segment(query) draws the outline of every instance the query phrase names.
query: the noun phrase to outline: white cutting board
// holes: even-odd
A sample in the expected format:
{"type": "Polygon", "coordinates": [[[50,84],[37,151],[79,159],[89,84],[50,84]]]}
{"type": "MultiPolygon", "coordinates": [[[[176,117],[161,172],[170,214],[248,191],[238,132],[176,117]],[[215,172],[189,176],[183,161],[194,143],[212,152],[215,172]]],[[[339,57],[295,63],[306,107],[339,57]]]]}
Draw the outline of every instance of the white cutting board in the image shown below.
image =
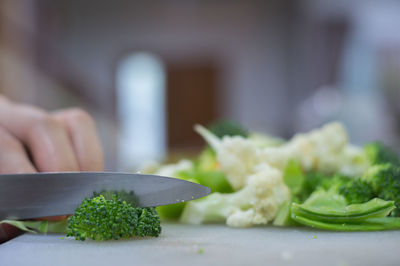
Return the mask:
{"type": "Polygon", "coordinates": [[[35,266],[44,266],[83,265],[87,266],[142,265],[169,265],[173,266],[186,265],[291,265],[353,266],[358,265],[400,265],[400,231],[370,232],[329,232],[303,228],[287,228],[265,227],[241,229],[230,228],[220,225],[193,226],[173,224],[163,224],[163,234],[157,238],[147,239],[99,242],[91,241],[76,241],[72,239],[61,239],[61,235],[38,235],[26,234],[0,245],[0,266],[16,266],[20,265],[35,266]]]}

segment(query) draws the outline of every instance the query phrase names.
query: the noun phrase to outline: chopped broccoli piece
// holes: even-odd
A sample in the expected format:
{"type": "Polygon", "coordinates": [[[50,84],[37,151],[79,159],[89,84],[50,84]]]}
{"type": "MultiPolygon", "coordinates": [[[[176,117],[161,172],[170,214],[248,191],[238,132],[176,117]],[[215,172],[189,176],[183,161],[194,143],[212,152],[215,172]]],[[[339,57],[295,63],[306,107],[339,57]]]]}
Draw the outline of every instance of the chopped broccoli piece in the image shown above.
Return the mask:
{"type": "MultiPolygon", "coordinates": [[[[372,165],[364,174],[362,177],[348,177],[337,174],[332,177],[326,176],[322,174],[313,172],[306,174],[306,178],[301,191],[298,195],[298,202],[302,202],[307,199],[312,192],[320,189],[332,191],[340,195],[344,196],[348,204],[364,203],[374,198],[379,198],[381,199],[395,202],[395,206],[399,208],[400,202],[400,167],[391,163],[372,165]]],[[[400,216],[400,209],[396,208],[396,209],[391,212],[391,216],[400,216]]]]}
{"type": "Polygon", "coordinates": [[[380,164],[391,163],[395,165],[400,165],[399,160],[399,158],[395,151],[394,151],[389,147],[385,145],[381,142],[373,142],[366,144],[364,147],[365,152],[369,160],[372,165],[380,164]]]}
{"type": "Polygon", "coordinates": [[[364,181],[359,178],[347,178],[348,180],[342,183],[338,190],[339,194],[343,195],[346,199],[349,204],[363,203],[368,201],[374,198],[375,196],[374,192],[371,185],[364,181]]]}
{"type": "Polygon", "coordinates": [[[299,196],[300,202],[304,201],[309,197],[311,193],[319,189],[334,191],[336,193],[344,196],[348,204],[364,203],[372,199],[377,196],[374,191],[371,185],[363,180],[357,177],[349,177],[338,174],[333,176],[329,176],[316,172],[311,172],[306,174],[306,177],[303,188],[299,196]]]}
{"type": "Polygon", "coordinates": [[[136,208],[124,201],[120,199],[115,195],[110,199],[106,199],[103,195],[99,195],[92,198],[86,198],[77,208],[74,215],[68,218],[67,235],[73,237],[78,240],[84,240],[88,238],[99,241],[124,238],[129,238],[135,235],[140,236],[158,236],[161,231],[160,222],[157,214],[154,208],[136,208]]]}
{"type": "Polygon", "coordinates": [[[310,195],[310,194],[316,190],[316,189],[321,187],[326,188],[330,186],[331,178],[331,177],[326,175],[319,172],[307,172],[309,173],[305,173],[304,183],[303,181],[302,189],[295,195],[294,200],[296,202],[302,202],[306,200],[310,195]]]}
{"type": "Polygon", "coordinates": [[[237,136],[248,137],[248,131],[242,127],[242,126],[235,122],[228,120],[221,120],[216,122],[215,122],[209,126],[209,130],[215,135],[220,138],[224,137],[225,136],[237,136]]]}
{"type": "Polygon", "coordinates": [[[134,231],[135,235],[138,236],[144,237],[145,236],[151,236],[158,237],[161,232],[160,220],[156,210],[154,209],[156,208],[135,208],[139,217],[137,225],[134,231]]]}
{"type": "Polygon", "coordinates": [[[364,175],[362,178],[366,183],[370,184],[373,189],[375,194],[380,198],[387,200],[393,200],[398,208],[394,210],[391,214],[391,216],[400,216],[400,211],[399,207],[400,203],[400,167],[389,163],[385,164],[377,165],[371,167],[364,175]]]}

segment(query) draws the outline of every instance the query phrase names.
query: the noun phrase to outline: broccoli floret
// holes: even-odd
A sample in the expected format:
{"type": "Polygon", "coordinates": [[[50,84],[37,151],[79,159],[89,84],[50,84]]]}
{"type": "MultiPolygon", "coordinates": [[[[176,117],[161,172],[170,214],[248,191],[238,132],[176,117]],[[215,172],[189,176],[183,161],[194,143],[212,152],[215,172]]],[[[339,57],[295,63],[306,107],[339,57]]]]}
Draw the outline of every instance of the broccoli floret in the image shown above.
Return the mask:
{"type": "Polygon", "coordinates": [[[299,195],[299,202],[303,202],[309,197],[311,193],[318,189],[329,190],[344,196],[349,204],[362,203],[366,202],[372,199],[376,196],[373,189],[371,185],[363,180],[357,177],[349,177],[338,174],[331,176],[325,175],[318,172],[308,172],[306,176],[301,193],[299,195]]]}
{"type": "Polygon", "coordinates": [[[393,164],[387,163],[373,166],[364,174],[363,179],[366,182],[371,185],[375,194],[380,198],[386,200],[391,200],[395,201],[396,209],[390,214],[393,216],[400,216],[400,167],[393,164]]]}
{"type": "Polygon", "coordinates": [[[305,176],[301,191],[295,196],[294,201],[297,202],[302,202],[306,200],[310,195],[310,194],[318,188],[322,187],[325,188],[329,186],[328,182],[330,182],[331,177],[321,173],[317,172],[307,172],[309,173],[305,173],[305,176]]]}
{"type": "Polygon", "coordinates": [[[146,236],[151,236],[158,237],[161,232],[160,218],[159,217],[155,208],[136,208],[138,216],[138,222],[134,231],[134,235],[143,237],[146,236]]]}
{"type": "Polygon", "coordinates": [[[372,165],[388,163],[391,163],[395,165],[400,165],[399,160],[399,158],[395,151],[394,151],[389,147],[385,145],[381,142],[373,142],[366,144],[364,147],[365,152],[369,160],[372,165]]]}
{"type": "Polygon", "coordinates": [[[103,195],[99,195],[92,198],[86,198],[77,208],[74,215],[68,218],[67,235],[73,237],[78,240],[84,240],[88,238],[99,241],[124,238],[129,238],[135,235],[140,236],[157,236],[161,233],[160,221],[154,208],[136,208],[124,201],[120,199],[115,195],[110,199],[105,199],[103,195]]]}
{"type": "Polygon", "coordinates": [[[374,190],[373,190],[371,185],[364,181],[359,178],[347,178],[347,180],[343,178],[343,182],[340,186],[338,190],[339,194],[343,195],[346,199],[349,205],[350,204],[364,203],[374,198],[375,197],[374,190]]]}

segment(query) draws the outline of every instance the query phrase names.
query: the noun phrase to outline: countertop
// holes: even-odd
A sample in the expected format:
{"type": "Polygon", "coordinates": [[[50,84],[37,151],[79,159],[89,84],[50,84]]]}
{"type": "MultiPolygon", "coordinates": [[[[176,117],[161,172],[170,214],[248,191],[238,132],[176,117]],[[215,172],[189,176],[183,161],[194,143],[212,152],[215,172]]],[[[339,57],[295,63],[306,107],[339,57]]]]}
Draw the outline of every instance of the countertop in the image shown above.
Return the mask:
{"type": "Polygon", "coordinates": [[[68,238],[62,239],[61,235],[41,235],[25,234],[5,243],[0,246],[0,266],[16,266],[20,265],[39,266],[54,265],[58,266],[69,265],[102,266],[121,265],[203,265],[311,265],[336,266],[375,265],[400,265],[400,231],[368,232],[335,232],[323,231],[306,228],[279,228],[270,226],[253,228],[238,229],[220,225],[211,225],[195,226],[175,224],[163,224],[163,231],[160,237],[156,238],[136,239],[100,242],[90,241],[78,241],[68,238]]]}

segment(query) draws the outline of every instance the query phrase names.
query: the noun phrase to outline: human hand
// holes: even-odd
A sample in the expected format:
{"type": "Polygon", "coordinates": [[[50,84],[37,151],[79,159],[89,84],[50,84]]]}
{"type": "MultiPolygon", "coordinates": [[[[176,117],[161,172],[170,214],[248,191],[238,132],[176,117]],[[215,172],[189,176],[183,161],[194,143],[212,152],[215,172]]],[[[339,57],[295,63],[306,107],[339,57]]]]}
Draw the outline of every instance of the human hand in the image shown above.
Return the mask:
{"type": "MultiPolygon", "coordinates": [[[[46,172],[79,171],[103,171],[103,155],[102,150],[95,125],[93,120],[89,114],[81,109],[73,108],[50,113],[36,107],[12,102],[6,98],[0,95],[0,174],[46,172]]],[[[15,236],[18,232],[15,228],[3,225],[0,229],[0,243],[15,236]]]]}

